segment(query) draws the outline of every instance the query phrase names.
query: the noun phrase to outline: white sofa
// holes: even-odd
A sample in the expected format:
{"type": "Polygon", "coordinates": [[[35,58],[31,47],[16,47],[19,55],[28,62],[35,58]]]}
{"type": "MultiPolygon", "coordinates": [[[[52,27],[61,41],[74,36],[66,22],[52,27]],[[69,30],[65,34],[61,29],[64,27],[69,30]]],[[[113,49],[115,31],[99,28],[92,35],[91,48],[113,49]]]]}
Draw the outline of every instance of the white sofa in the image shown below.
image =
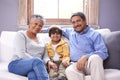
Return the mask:
{"type": "MultiPolygon", "coordinates": [[[[13,42],[14,37],[16,33],[17,32],[9,31],[3,31],[1,32],[0,41],[0,80],[28,80],[28,78],[26,77],[21,76],[8,72],[8,63],[10,62],[11,58],[12,57],[14,53],[13,42]]],[[[120,80],[120,70],[116,69],[105,69],[105,80],[120,80]]],[[[49,38],[47,33],[41,33],[37,36],[41,39],[43,39],[44,43],[45,42],[49,41],[50,38],[49,38]]],[[[103,34],[101,35],[105,35],[110,33],[112,32],[108,29],[99,29],[101,30],[97,30],[101,33],[103,34]]],[[[89,74],[87,77],[86,75],[86,80],[91,80],[89,74]]]]}

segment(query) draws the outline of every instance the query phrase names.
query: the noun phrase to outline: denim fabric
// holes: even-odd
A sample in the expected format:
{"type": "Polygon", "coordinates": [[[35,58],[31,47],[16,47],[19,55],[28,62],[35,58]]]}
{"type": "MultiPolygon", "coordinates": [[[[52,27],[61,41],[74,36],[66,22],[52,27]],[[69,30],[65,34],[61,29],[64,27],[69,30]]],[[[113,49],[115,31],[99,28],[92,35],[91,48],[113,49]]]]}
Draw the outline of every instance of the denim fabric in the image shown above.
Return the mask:
{"type": "Polygon", "coordinates": [[[43,61],[44,60],[39,59],[41,58],[36,57],[35,58],[25,59],[21,59],[13,61],[9,64],[8,68],[9,72],[11,72],[19,75],[26,76],[27,76],[29,80],[49,80],[47,71],[45,67],[45,65],[43,61]]]}

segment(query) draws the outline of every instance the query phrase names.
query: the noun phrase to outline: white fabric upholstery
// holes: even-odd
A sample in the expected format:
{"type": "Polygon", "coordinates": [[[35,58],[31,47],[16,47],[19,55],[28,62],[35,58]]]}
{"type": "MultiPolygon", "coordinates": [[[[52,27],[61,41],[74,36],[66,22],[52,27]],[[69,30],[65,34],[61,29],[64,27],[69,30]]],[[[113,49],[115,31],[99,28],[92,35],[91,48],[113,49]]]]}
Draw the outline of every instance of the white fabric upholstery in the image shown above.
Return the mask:
{"type": "Polygon", "coordinates": [[[120,80],[120,70],[114,69],[105,69],[105,80],[120,80]]]}
{"type": "Polygon", "coordinates": [[[99,29],[95,30],[99,32],[100,33],[101,33],[102,36],[106,36],[105,35],[110,33],[111,32],[110,29],[105,28],[103,29],[99,29]]]}
{"type": "MultiPolygon", "coordinates": [[[[16,33],[17,32],[7,31],[2,31],[0,39],[0,80],[28,80],[28,78],[26,77],[21,76],[11,73],[8,72],[8,63],[10,62],[11,58],[12,57],[14,53],[13,42],[14,37],[16,33]]],[[[106,69],[105,72],[105,80],[120,80],[120,70],[112,69],[106,69]]],[[[39,39],[42,39],[45,43],[49,41],[51,39],[49,38],[47,33],[41,33],[39,34],[38,35],[39,39]]],[[[111,31],[108,29],[104,29],[102,30],[96,30],[99,32],[103,35],[108,33],[111,31]]],[[[90,75],[86,76],[86,80],[91,80],[90,76],[88,76],[90,75]]]]}
{"type": "Polygon", "coordinates": [[[2,31],[0,38],[0,80],[28,80],[27,77],[20,76],[12,73],[8,72],[8,64],[11,60],[12,57],[14,53],[14,51],[13,44],[14,46],[13,41],[14,37],[16,33],[17,32],[6,31],[2,31]]]}
{"type": "Polygon", "coordinates": [[[13,55],[14,52],[13,49],[14,51],[13,44],[14,46],[13,41],[14,37],[16,32],[3,31],[1,34],[1,35],[0,39],[1,37],[0,41],[1,45],[0,44],[1,48],[1,50],[0,54],[1,52],[0,57],[0,61],[5,62],[9,62],[11,58],[13,55]]]}
{"type": "Polygon", "coordinates": [[[0,62],[0,80],[28,80],[27,77],[20,76],[12,73],[8,72],[8,67],[7,69],[8,63],[6,62],[0,62]]]}

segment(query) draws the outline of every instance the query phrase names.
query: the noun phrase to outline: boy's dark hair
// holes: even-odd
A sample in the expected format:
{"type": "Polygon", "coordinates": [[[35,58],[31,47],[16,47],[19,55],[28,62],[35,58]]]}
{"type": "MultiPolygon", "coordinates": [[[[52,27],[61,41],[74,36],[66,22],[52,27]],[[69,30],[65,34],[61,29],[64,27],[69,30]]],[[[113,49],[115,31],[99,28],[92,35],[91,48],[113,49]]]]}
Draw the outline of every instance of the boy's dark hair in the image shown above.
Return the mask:
{"type": "Polygon", "coordinates": [[[50,38],[51,34],[55,34],[56,33],[61,35],[62,37],[62,30],[60,28],[56,27],[53,27],[49,29],[49,36],[50,38]]]}
{"type": "Polygon", "coordinates": [[[84,20],[85,22],[86,18],[86,17],[83,12],[75,12],[77,13],[73,13],[70,19],[70,21],[72,21],[72,17],[77,16],[81,17],[83,21],[84,20]]]}

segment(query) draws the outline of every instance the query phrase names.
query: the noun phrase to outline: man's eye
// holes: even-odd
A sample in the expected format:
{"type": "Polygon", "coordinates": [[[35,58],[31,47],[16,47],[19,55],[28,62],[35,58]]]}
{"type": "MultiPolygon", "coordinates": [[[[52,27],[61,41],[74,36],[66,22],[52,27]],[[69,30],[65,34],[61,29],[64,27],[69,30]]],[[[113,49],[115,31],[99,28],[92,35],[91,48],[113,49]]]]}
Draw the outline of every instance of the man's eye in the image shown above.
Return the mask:
{"type": "Polygon", "coordinates": [[[37,25],[37,23],[34,24],[37,25]]]}

